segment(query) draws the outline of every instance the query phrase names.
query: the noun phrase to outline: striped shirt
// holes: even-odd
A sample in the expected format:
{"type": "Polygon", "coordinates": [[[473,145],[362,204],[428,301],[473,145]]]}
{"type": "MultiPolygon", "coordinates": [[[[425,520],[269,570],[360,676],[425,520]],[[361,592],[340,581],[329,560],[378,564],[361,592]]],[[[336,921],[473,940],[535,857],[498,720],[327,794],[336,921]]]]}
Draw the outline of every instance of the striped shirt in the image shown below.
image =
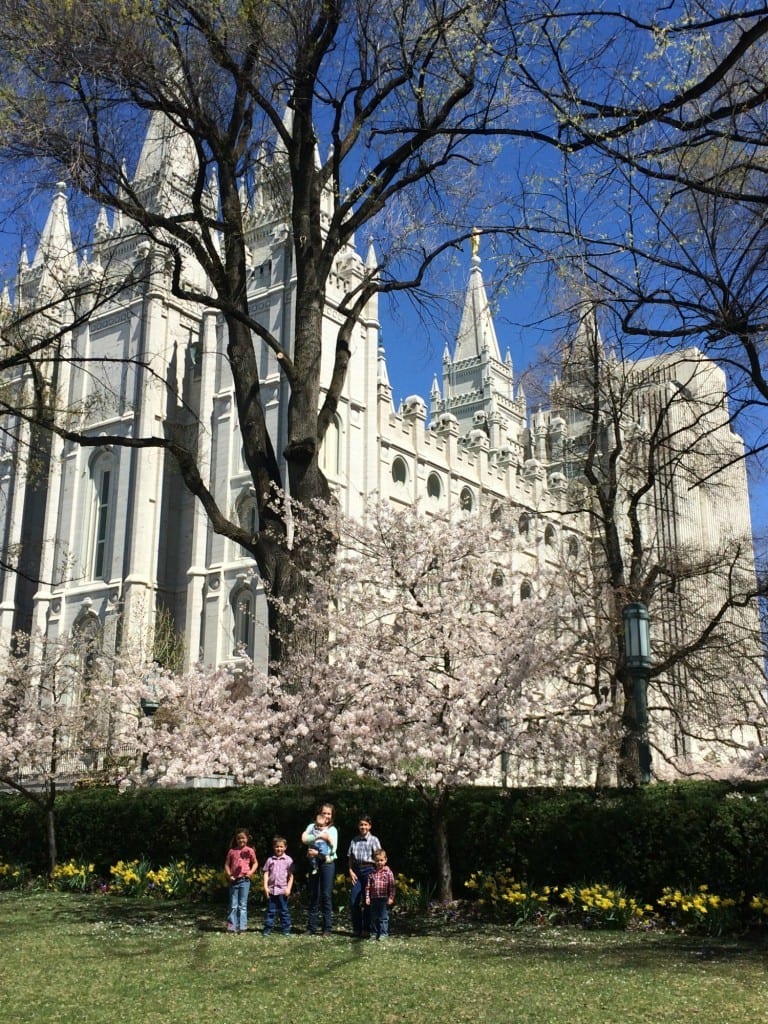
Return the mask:
{"type": "Polygon", "coordinates": [[[369,832],[365,837],[359,835],[353,838],[349,846],[348,855],[350,859],[350,865],[354,869],[361,865],[373,864],[373,854],[382,848],[379,839],[369,832]]]}

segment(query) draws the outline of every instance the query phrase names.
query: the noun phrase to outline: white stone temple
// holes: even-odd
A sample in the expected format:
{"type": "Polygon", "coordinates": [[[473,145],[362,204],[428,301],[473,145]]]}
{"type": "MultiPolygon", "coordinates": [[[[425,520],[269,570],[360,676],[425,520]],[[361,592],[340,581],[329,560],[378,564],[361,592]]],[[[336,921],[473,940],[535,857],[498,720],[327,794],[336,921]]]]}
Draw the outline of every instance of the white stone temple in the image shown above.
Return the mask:
{"type": "MultiPolygon", "coordinates": [[[[501,501],[519,510],[516,568],[522,594],[535,583],[538,565],[578,558],[591,544],[595,520],[591,509],[573,510],[585,450],[587,412],[577,404],[580,359],[598,356],[606,371],[633,383],[625,414],[627,450],[653,435],[656,411],[666,409],[667,455],[643,505],[647,547],[660,551],[713,551],[727,541],[741,546],[735,570],[748,585],[755,568],[742,443],[729,423],[723,370],[695,351],[619,365],[601,350],[592,314],[585,313],[547,408],[531,409],[508,354],[499,343],[485,288],[478,244],[471,254],[463,312],[454,337],[446,338],[441,373],[427,399],[414,395],[395,408],[381,340],[377,298],[371,298],[353,334],[348,377],[338,413],[322,447],[322,467],[345,512],[360,516],[369,495],[459,515],[501,501]]],[[[79,628],[113,649],[128,632],[150,637],[158,608],[165,609],[185,639],[186,661],[220,664],[244,649],[261,664],[266,656],[264,594],[253,562],[240,548],[212,532],[202,509],[185,489],[173,461],[160,448],[86,447],[40,433],[6,412],[4,447],[0,449],[0,534],[5,555],[0,572],[0,643],[7,649],[15,629],[56,635],[79,628]]],[[[44,329],[63,325],[53,390],[86,434],[145,437],[171,431],[195,432],[202,475],[221,506],[245,524],[256,514],[252,486],[243,458],[221,316],[173,297],[164,252],[138,233],[135,225],[101,211],[87,258],[75,258],[64,185],[58,187],[33,259],[23,258],[13,293],[3,297],[4,308],[39,308],[44,329]],[[61,298],[75,278],[81,285],[69,309],[61,298]],[[83,283],[91,280],[101,299],[91,310],[83,283]]],[[[257,190],[249,212],[251,312],[290,348],[294,282],[290,233],[275,207],[257,190]]],[[[171,204],[182,189],[187,154],[154,120],[134,173],[134,188],[152,201],[171,204]]],[[[371,244],[361,253],[351,246],[340,254],[329,282],[324,351],[331,357],[341,297],[378,264],[371,244]]],[[[261,349],[262,394],[276,452],[284,449],[287,389],[273,354],[261,349]]],[[[657,628],[684,635],[687,627],[671,594],[657,628]]],[[[713,571],[701,611],[718,606],[722,578],[713,571]]],[[[742,623],[757,636],[756,609],[741,610],[742,623]]],[[[606,416],[606,458],[616,438],[606,416]]],[[[200,272],[191,262],[185,271],[200,285],[200,272]]],[[[22,387],[18,376],[4,386],[22,387]]]]}

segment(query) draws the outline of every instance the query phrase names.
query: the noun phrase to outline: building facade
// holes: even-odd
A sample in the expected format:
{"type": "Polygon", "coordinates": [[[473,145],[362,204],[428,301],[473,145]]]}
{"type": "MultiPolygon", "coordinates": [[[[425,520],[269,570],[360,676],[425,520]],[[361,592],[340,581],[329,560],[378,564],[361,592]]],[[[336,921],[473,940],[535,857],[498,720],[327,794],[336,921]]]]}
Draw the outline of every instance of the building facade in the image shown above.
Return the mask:
{"type": "MultiPolygon", "coordinates": [[[[743,445],[728,423],[725,374],[697,351],[621,365],[604,353],[591,314],[584,315],[547,408],[531,409],[507,351],[503,355],[488,302],[477,240],[473,246],[462,316],[428,400],[414,394],[395,409],[380,334],[377,297],[370,299],[354,331],[348,377],[339,410],[322,446],[322,467],[346,514],[360,516],[370,495],[458,516],[499,501],[516,509],[518,545],[512,557],[522,598],[544,563],[574,562],[596,549],[594,507],[575,501],[594,431],[584,390],[588,366],[633,385],[620,417],[605,416],[603,458],[616,449],[617,429],[626,436],[623,473],[631,480],[631,445],[647,445],[663,408],[666,438],[659,476],[640,501],[647,553],[714,550],[731,541],[741,546],[738,570],[747,584],[754,568],[743,445]]],[[[221,664],[246,650],[258,665],[265,660],[266,599],[252,560],[233,543],[213,533],[202,509],[185,489],[173,462],[158,448],[84,446],[40,434],[21,419],[8,416],[6,437],[15,439],[0,452],[0,527],[5,558],[0,573],[0,638],[6,648],[15,629],[54,635],[84,630],[114,649],[129,635],[147,643],[161,608],[184,636],[187,662],[221,664]]],[[[12,307],[49,309],[44,329],[62,328],[53,390],[80,428],[97,442],[100,435],[142,437],[176,431],[195,436],[201,472],[220,505],[244,525],[257,522],[254,492],[242,452],[222,319],[217,313],[173,298],[165,255],[120,218],[100,213],[90,253],[81,263],[74,257],[65,190],[59,186],[32,262],[22,257],[12,307]],[[73,280],[80,282],[71,303],[60,300],[73,280]]],[[[290,348],[294,282],[290,233],[273,205],[258,191],[250,210],[248,234],[251,312],[290,348]]],[[[133,187],[152,201],[169,203],[182,189],[190,155],[153,121],[137,166],[133,187]]],[[[329,283],[324,352],[332,354],[340,300],[378,265],[372,244],[362,253],[352,244],[340,254],[329,283]]],[[[262,393],[275,451],[284,449],[287,389],[274,356],[264,348],[260,354],[262,393]]],[[[684,634],[687,625],[672,608],[662,628],[684,634]]],[[[715,573],[709,579],[711,607],[721,598],[715,573]]],[[[757,637],[757,616],[752,606],[741,612],[757,637]]],[[[28,383],[21,374],[7,383],[21,392],[28,383]]],[[[191,260],[185,270],[191,282],[202,284],[191,260]]]]}

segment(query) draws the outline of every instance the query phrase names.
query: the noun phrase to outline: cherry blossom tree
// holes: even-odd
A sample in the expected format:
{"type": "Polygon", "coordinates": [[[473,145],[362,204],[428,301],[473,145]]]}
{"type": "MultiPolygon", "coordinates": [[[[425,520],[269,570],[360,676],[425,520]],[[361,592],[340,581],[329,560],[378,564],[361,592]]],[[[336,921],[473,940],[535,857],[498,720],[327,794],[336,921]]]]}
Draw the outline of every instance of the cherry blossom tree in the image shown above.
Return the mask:
{"type": "Polygon", "coordinates": [[[55,802],[61,786],[83,777],[111,779],[140,762],[139,731],[142,676],[126,669],[118,685],[113,679],[111,666],[89,639],[78,636],[54,641],[17,635],[14,657],[0,683],[0,783],[35,803],[45,815],[48,853],[51,869],[57,864],[55,802]]]}
{"type": "Polygon", "coordinates": [[[130,784],[182,785],[195,778],[222,777],[235,784],[250,782],[273,784],[281,780],[278,742],[280,718],[275,709],[275,681],[246,662],[213,669],[198,665],[180,677],[167,672],[151,675],[148,691],[159,706],[154,715],[145,717],[140,724],[139,743],[142,753],[142,770],[137,774],[135,768],[125,781],[130,784]]]}
{"type": "Polygon", "coordinates": [[[528,600],[521,600],[521,573],[512,526],[504,516],[464,515],[454,523],[416,510],[372,505],[364,522],[341,523],[342,551],[331,576],[312,580],[311,600],[300,615],[306,629],[317,622],[319,634],[330,635],[330,656],[311,657],[309,643],[283,667],[282,709],[295,728],[289,731],[287,759],[296,756],[309,771],[326,761],[386,783],[411,786],[432,808],[439,897],[453,897],[446,813],[451,792],[458,786],[486,781],[498,783],[501,759],[511,761],[518,776],[529,770],[556,778],[572,770],[577,758],[590,758],[590,746],[616,740],[610,728],[596,729],[595,720],[608,716],[590,689],[563,677],[571,639],[559,623],[571,613],[556,580],[539,573],[528,600]]]}
{"type": "Polygon", "coordinates": [[[94,639],[76,635],[65,639],[16,637],[16,655],[0,683],[0,783],[36,804],[45,816],[48,857],[51,870],[57,862],[55,807],[60,789],[88,779],[123,787],[152,784],[171,785],[202,777],[223,776],[234,782],[252,781],[268,783],[279,779],[275,746],[269,742],[263,723],[278,724],[275,715],[267,713],[268,691],[266,678],[234,668],[216,670],[195,669],[180,677],[133,657],[125,647],[116,659],[103,655],[94,639]]]}

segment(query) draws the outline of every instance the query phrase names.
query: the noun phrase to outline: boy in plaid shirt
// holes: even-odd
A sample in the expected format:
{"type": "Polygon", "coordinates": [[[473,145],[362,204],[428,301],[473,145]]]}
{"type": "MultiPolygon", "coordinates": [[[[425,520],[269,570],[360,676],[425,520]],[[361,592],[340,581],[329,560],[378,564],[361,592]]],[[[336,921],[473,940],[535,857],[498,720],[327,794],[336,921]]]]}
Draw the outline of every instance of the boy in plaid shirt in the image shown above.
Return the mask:
{"type": "Polygon", "coordinates": [[[370,908],[371,938],[378,940],[388,938],[389,916],[389,908],[394,904],[395,892],[395,879],[391,870],[387,865],[387,854],[382,848],[374,853],[374,870],[367,878],[365,893],[365,905],[370,908]]]}

